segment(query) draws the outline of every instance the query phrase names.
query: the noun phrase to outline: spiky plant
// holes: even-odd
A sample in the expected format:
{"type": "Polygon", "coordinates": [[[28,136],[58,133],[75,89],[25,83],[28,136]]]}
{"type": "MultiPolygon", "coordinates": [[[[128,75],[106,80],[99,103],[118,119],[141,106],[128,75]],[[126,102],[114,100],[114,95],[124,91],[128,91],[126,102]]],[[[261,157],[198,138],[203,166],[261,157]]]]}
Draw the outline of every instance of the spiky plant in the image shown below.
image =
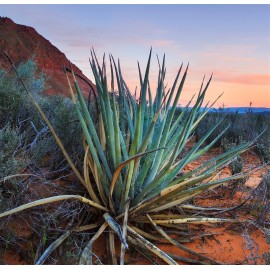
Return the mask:
{"type": "MultiPolygon", "coordinates": [[[[132,95],[123,78],[119,62],[115,63],[114,58],[109,56],[111,80],[109,88],[105,60],[104,56],[101,66],[92,50],[90,62],[95,80],[98,95],[97,100],[98,115],[96,119],[90,114],[73,72],[73,77],[77,98],[74,94],[68,75],[66,75],[72,100],[84,133],[84,145],[85,149],[83,174],[81,174],[69,157],[53,128],[27,88],[30,99],[38,109],[51,131],[72,169],[87,191],[87,196],[83,197],[78,195],[55,196],[30,203],[0,214],[2,217],[39,205],[62,200],[75,199],[91,206],[91,211],[99,218],[103,216],[103,225],[96,222],[75,228],[67,232],[47,249],[38,262],[43,263],[47,256],[74,231],[93,230],[98,229],[93,237],[84,249],[80,259],[80,264],[92,264],[92,246],[94,242],[105,230],[109,226],[112,230],[106,233],[110,249],[111,263],[117,264],[117,259],[115,251],[115,241],[116,233],[121,241],[120,265],[124,263],[124,255],[129,243],[140,249],[148,250],[162,259],[169,264],[177,264],[172,258],[149,241],[160,240],[148,230],[155,229],[167,241],[195,255],[195,253],[171,238],[166,232],[166,228],[180,228],[180,224],[219,222],[233,222],[233,219],[215,218],[194,215],[188,216],[177,214],[171,214],[170,210],[176,206],[202,211],[202,208],[190,205],[184,205],[187,201],[204,192],[231,180],[242,179],[242,174],[237,174],[220,180],[219,173],[229,161],[247,149],[252,143],[245,143],[209,160],[197,168],[187,173],[182,171],[185,166],[207,152],[223,134],[225,130],[216,137],[211,143],[206,145],[205,141],[220,123],[215,124],[191,149],[187,154],[181,155],[187,142],[191,139],[197,126],[207,113],[212,105],[203,106],[204,98],[212,77],[206,83],[202,82],[199,92],[191,108],[193,98],[175,118],[175,113],[188,71],[188,66],[180,79],[182,64],[171,88],[167,91],[164,85],[166,71],[165,66],[165,56],[159,70],[156,94],[153,99],[149,81],[151,50],[144,77],[138,64],[140,87],[140,96],[139,101],[132,95]]],[[[197,254],[202,259],[207,260],[203,255],[197,254]]]]}

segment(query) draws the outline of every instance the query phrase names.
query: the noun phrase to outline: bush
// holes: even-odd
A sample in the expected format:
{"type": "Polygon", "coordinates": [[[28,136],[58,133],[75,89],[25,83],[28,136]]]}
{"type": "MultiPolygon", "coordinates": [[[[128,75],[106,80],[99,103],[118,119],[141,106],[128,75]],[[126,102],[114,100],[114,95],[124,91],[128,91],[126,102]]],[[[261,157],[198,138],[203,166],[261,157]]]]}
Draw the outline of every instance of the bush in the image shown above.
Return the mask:
{"type": "Polygon", "coordinates": [[[0,128],[3,128],[6,124],[15,120],[18,114],[21,103],[22,98],[19,92],[15,91],[13,81],[8,77],[6,72],[4,70],[0,70],[0,128]]]}
{"type": "MultiPolygon", "coordinates": [[[[29,101],[28,97],[23,94],[23,90],[17,77],[15,77],[11,74],[8,74],[5,70],[0,70],[0,127],[4,126],[8,123],[13,126],[18,125],[23,121],[27,120],[31,116],[33,116],[33,105],[29,101]]],[[[29,89],[39,100],[42,99],[41,93],[45,88],[45,79],[44,75],[39,73],[36,65],[33,59],[31,59],[24,63],[21,63],[18,67],[18,72],[21,77],[29,89]]]]}
{"type": "MultiPolygon", "coordinates": [[[[34,113],[35,108],[24,91],[17,77],[0,69],[0,128],[4,128],[7,124],[11,129],[16,129],[17,134],[21,136],[21,147],[24,147],[27,155],[32,162],[36,166],[35,171],[42,167],[46,166],[53,170],[58,170],[67,166],[62,154],[47,127],[39,114],[34,113]]],[[[43,109],[60,137],[64,145],[71,156],[77,162],[81,159],[81,155],[83,150],[81,140],[74,140],[75,137],[82,138],[82,133],[74,112],[72,102],[67,98],[59,96],[48,97],[43,95],[42,92],[45,88],[45,82],[46,80],[45,75],[39,72],[33,58],[19,65],[17,69],[20,76],[34,97],[43,109]]],[[[11,168],[15,167],[14,160],[9,160],[11,168]]]]}
{"type": "Polygon", "coordinates": [[[15,205],[12,203],[15,198],[20,190],[19,186],[16,181],[10,180],[7,185],[6,183],[1,183],[1,180],[5,177],[9,175],[13,175],[21,173],[24,168],[28,165],[29,161],[25,155],[25,153],[21,143],[22,143],[22,139],[19,133],[18,129],[10,128],[12,127],[8,126],[7,127],[0,129],[0,211],[4,211],[10,207],[10,205],[15,205]]]}
{"type": "Polygon", "coordinates": [[[258,143],[254,146],[254,150],[256,154],[260,157],[261,161],[266,163],[270,162],[270,147],[268,143],[262,139],[260,139],[258,143]]]}
{"type": "Polygon", "coordinates": [[[12,129],[11,127],[7,126],[7,127],[0,129],[0,179],[3,178],[8,175],[12,174],[16,174],[20,172],[22,168],[26,166],[27,162],[25,159],[22,146],[21,145],[21,141],[22,139],[20,134],[19,133],[18,129],[12,129]]]}

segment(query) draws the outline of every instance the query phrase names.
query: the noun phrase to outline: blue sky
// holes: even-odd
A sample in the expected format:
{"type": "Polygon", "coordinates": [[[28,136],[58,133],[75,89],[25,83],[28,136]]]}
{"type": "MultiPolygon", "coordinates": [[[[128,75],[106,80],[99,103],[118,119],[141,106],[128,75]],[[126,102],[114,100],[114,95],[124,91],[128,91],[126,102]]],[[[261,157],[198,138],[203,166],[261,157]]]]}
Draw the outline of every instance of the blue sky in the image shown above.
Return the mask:
{"type": "MultiPolygon", "coordinates": [[[[0,5],[0,15],[9,17],[17,23],[33,26],[37,31],[65,53],[68,58],[83,70],[88,77],[92,78],[88,60],[90,48],[93,46],[100,57],[105,53],[112,53],[115,58],[120,58],[124,75],[132,90],[138,83],[137,61],[138,59],[144,68],[151,45],[154,53],[158,53],[160,57],[166,52],[167,66],[167,80],[170,85],[180,64],[190,62],[190,69],[182,102],[185,103],[199,88],[203,75],[209,76],[214,72],[214,79],[208,93],[209,99],[213,100],[219,93],[225,92],[218,104],[228,106],[248,106],[251,100],[254,106],[270,106],[270,5],[200,5],[195,5],[0,5]]],[[[154,88],[157,69],[156,59],[154,56],[151,77],[151,82],[154,88]]]]}

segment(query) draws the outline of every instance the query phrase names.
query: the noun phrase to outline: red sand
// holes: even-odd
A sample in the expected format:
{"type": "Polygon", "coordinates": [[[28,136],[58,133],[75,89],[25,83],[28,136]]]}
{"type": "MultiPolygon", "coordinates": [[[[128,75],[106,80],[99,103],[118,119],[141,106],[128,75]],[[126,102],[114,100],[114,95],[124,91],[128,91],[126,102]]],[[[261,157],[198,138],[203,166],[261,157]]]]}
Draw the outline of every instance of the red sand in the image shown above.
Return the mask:
{"type": "MultiPolygon", "coordinates": [[[[266,264],[262,259],[262,254],[270,251],[270,244],[267,244],[264,233],[260,228],[250,225],[246,229],[238,224],[213,224],[215,225],[193,226],[203,232],[206,236],[194,239],[192,242],[184,244],[189,248],[201,254],[225,264],[266,264]]],[[[202,196],[194,200],[194,203],[199,206],[208,207],[212,206],[217,207],[226,208],[235,206],[242,202],[248,195],[250,189],[254,189],[261,182],[263,173],[266,173],[267,168],[263,168],[249,177],[245,184],[245,188],[240,189],[233,195],[227,194],[226,189],[218,189],[216,196],[202,196]]],[[[16,236],[26,239],[31,238],[32,232],[26,220],[12,220],[9,224],[9,230],[14,232],[16,236]]],[[[3,264],[22,264],[33,263],[24,261],[15,251],[8,249],[3,254],[3,264]]],[[[242,158],[244,165],[244,170],[252,169],[260,165],[260,160],[253,152],[243,153],[242,158]]],[[[177,255],[191,258],[199,261],[199,259],[186,253],[177,247],[170,244],[158,244],[159,248],[166,252],[177,255]]],[[[105,252],[105,241],[103,235],[94,244],[93,251],[104,263],[107,259],[105,252]]],[[[207,154],[202,156],[198,161],[195,161],[185,167],[184,170],[188,171],[198,166],[211,157],[215,156],[220,153],[221,149],[211,149],[207,154]]],[[[139,265],[146,264],[152,264],[140,254],[126,254],[126,263],[139,265]]],[[[250,219],[255,218],[247,211],[239,211],[240,215],[235,218],[246,219],[250,219]]],[[[230,175],[230,170],[226,169],[222,172],[222,176],[230,175]]],[[[30,245],[24,245],[23,250],[31,249],[30,245]]],[[[164,264],[162,261],[156,258],[157,263],[164,264]]],[[[31,185],[30,188],[35,190],[35,185],[31,185]]],[[[117,250],[120,245],[117,240],[117,250]]],[[[47,193],[44,189],[42,193],[47,193]]],[[[178,264],[184,264],[182,261],[178,264]]]]}

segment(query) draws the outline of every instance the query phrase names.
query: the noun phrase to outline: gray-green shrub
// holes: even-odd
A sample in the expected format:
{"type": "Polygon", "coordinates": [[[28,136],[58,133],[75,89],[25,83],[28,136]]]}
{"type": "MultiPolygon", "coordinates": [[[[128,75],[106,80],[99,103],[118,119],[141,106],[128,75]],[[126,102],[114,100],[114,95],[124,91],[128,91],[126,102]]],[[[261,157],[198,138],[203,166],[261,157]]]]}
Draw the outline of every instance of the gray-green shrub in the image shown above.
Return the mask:
{"type": "MultiPolygon", "coordinates": [[[[0,129],[8,125],[12,129],[16,129],[21,138],[21,147],[23,147],[34,165],[38,167],[49,166],[53,170],[58,170],[60,165],[63,169],[66,165],[63,156],[51,134],[39,115],[36,111],[18,80],[14,73],[0,70],[0,129]],[[46,162],[45,157],[49,155],[51,157],[46,162]]],[[[72,102],[68,98],[60,96],[46,96],[42,94],[46,87],[46,78],[44,74],[39,71],[33,57],[26,62],[18,65],[17,69],[20,76],[44,111],[48,117],[69,153],[75,160],[79,160],[80,154],[83,150],[81,140],[77,138],[83,136],[74,111],[72,102]],[[57,111],[53,110],[57,107],[57,111]],[[64,124],[68,122],[68,125],[64,124]]],[[[9,162],[12,163],[11,159],[9,162]]]]}

